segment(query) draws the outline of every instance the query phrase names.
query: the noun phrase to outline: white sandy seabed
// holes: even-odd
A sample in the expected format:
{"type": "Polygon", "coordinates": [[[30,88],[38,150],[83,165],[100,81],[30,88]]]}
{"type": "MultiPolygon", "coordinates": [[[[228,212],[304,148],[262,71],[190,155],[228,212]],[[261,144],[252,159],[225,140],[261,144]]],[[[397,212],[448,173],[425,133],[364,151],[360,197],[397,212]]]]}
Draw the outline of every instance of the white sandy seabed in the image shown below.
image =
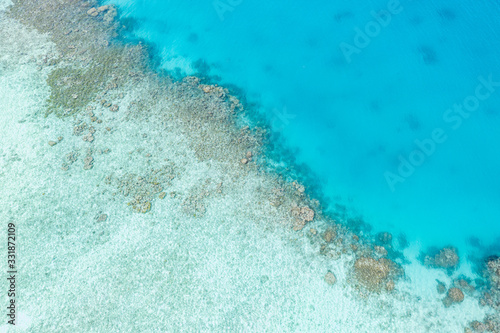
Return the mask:
{"type": "MultiPolygon", "coordinates": [[[[266,221],[266,208],[255,207],[252,189],[258,187],[258,179],[245,179],[241,190],[222,197],[209,197],[204,217],[186,217],[175,199],[156,200],[150,214],[138,214],[103,189],[102,180],[112,172],[132,171],[140,175],[152,167],[138,154],[128,154],[142,146],[154,155],[160,145],[175,164],[185,166],[183,176],[173,182],[170,190],[183,193],[205,178],[223,179],[220,169],[206,162],[197,162],[181,134],[173,126],[166,130],[153,121],[128,120],[118,114],[106,120],[118,130],[108,134],[105,146],[111,150],[110,154],[94,156],[96,167],[90,172],[80,166],[61,171],[61,160],[68,152],[82,149],[83,141],[71,134],[73,128],[55,116],[41,117],[50,92],[45,80],[51,68],[37,68],[36,60],[46,53],[57,53],[49,37],[30,30],[9,18],[0,15],[0,220],[4,226],[10,221],[17,225],[18,273],[17,324],[15,328],[0,322],[0,332],[178,332],[182,331],[247,332],[462,332],[470,321],[483,319],[488,309],[479,306],[477,299],[466,297],[463,303],[445,309],[437,292],[435,278],[450,284],[451,278],[440,271],[427,269],[416,262],[405,266],[406,277],[396,284],[396,292],[362,297],[347,283],[349,258],[333,260],[318,255],[307,240],[266,221]],[[338,282],[331,287],[323,280],[327,269],[335,273],[338,282]],[[53,148],[46,143],[60,136],[65,138],[53,148]],[[96,222],[95,216],[101,213],[109,215],[105,222],[96,222]]],[[[126,100],[141,91],[141,86],[123,90],[126,100]]],[[[2,291],[1,304],[8,304],[7,294],[2,291]]],[[[7,249],[2,241],[1,253],[7,249]]]]}

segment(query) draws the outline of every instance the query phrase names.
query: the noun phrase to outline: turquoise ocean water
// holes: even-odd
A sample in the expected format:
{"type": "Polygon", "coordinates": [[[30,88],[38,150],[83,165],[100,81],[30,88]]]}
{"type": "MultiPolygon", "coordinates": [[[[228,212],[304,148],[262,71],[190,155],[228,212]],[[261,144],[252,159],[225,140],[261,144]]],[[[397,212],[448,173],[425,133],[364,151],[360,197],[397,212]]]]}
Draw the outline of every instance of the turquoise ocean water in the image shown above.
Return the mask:
{"type": "Polygon", "coordinates": [[[318,178],[333,211],[343,204],[378,231],[389,231],[395,234],[404,234],[409,241],[418,241],[425,247],[453,244],[466,252],[479,244],[490,254],[499,250],[495,246],[500,236],[500,175],[500,2],[492,0],[480,1],[465,0],[456,4],[440,0],[426,1],[275,1],[221,0],[209,1],[179,0],[147,1],[113,0],[119,7],[133,35],[155,45],[164,68],[181,75],[203,73],[222,85],[234,85],[242,89],[248,101],[258,105],[258,111],[265,115],[275,131],[281,133],[288,147],[296,153],[296,161],[309,167],[318,178]]]}

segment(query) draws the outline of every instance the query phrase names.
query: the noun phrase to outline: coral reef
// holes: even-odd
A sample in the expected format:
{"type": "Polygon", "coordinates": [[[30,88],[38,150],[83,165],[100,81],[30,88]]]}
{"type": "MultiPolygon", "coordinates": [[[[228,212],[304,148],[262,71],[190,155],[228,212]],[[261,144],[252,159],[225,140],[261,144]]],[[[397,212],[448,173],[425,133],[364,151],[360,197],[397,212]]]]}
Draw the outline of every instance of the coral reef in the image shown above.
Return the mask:
{"type": "Polygon", "coordinates": [[[362,257],[357,259],[354,265],[355,276],[360,283],[369,290],[374,291],[380,291],[389,281],[392,276],[396,275],[395,264],[388,259],[381,259],[377,260],[373,258],[367,257],[362,257]]]}
{"type": "Polygon", "coordinates": [[[443,300],[443,304],[448,307],[455,303],[459,303],[463,302],[464,298],[464,294],[462,290],[458,288],[454,287],[448,290],[446,298],[443,300]]]}
{"type": "Polygon", "coordinates": [[[109,175],[106,179],[106,183],[109,185],[113,185],[124,197],[132,197],[132,200],[128,202],[128,205],[138,212],[142,213],[146,213],[150,211],[152,207],[152,203],[157,196],[161,198],[165,197],[164,190],[166,187],[171,186],[171,182],[178,176],[175,165],[172,163],[168,163],[157,169],[151,169],[147,174],[140,176],[132,173],[128,173],[121,177],[114,177],[113,175],[109,175]]]}
{"type": "MultiPolygon", "coordinates": [[[[322,212],[319,202],[310,197],[310,190],[293,178],[297,175],[282,176],[268,171],[263,148],[268,137],[266,129],[251,122],[245,115],[242,103],[225,88],[203,82],[199,78],[189,77],[177,82],[150,71],[147,47],[143,45],[122,45],[114,40],[122,26],[114,21],[116,11],[113,6],[100,6],[94,1],[42,1],[15,1],[11,15],[44,33],[50,32],[60,54],[49,57],[41,66],[50,67],[46,81],[50,88],[46,116],[60,120],[59,126],[67,126],[64,141],[49,141],[50,149],[44,141],[44,147],[52,152],[60,151],[64,171],[68,171],[75,162],[88,178],[94,177],[105,184],[91,194],[108,195],[126,209],[125,202],[136,212],[149,214],[134,214],[134,220],[143,227],[145,219],[155,213],[157,208],[168,207],[168,211],[180,210],[174,229],[180,228],[180,221],[189,220],[201,225],[214,224],[213,199],[237,198],[230,217],[236,222],[243,218],[270,229],[276,226],[285,226],[290,239],[309,242],[321,269],[314,271],[318,279],[336,287],[328,289],[335,291],[341,285],[351,285],[375,292],[395,290],[395,281],[401,273],[401,268],[393,260],[392,244],[393,236],[387,232],[378,234],[375,239],[355,234],[347,226],[347,219],[333,219],[322,212]],[[157,136],[131,151],[129,160],[140,159],[138,163],[114,165],[104,170],[103,154],[127,155],[122,149],[128,140],[139,140],[126,136],[125,124],[131,126],[137,123],[147,124],[142,138],[157,136]],[[327,266],[346,264],[354,281],[335,268],[327,266]],[[189,173],[184,170],[185,164],[190,166],[189,173]],[[171,131],[170,140],[164,140],[171,131]]],[[[427,261],[432,267],[455,268],[459,261],[456,251],[446,247],[427,261]]],[[[468,280],[458,280],[448,292],[447,299],[458,305],[471,290],[468,280]]],[[[93,209],[93,223],[102,226],[115,220],[115,211],[93,209]]],[[[158,278],[171,282],[176,277],[164,268],[163,258],[156,258],[160,265],[158,278]]],[[[488,267],[493,284],[499,282],[498,263],[490,263],[488,267]]],[[[168,258],[180,256],[178,264],[187,266],[189,255],[170,252],[168,258]]],[[[492,306],[498,297],[491,293],[487,304],[492,306]]],[[[190,273],[182,285],[191,287],[190,273]]],[[[487,329],[494,326],[489,318],[484,324],[487,329]]],[[[202,265],[199,274],[212,267],[202,265]]],[[[192,229],[190,224],[183,231],[188,235],[192,229]]],[[[363,224],[362,219],[352,219],[355,224],[363,224]]],[[[213,264],[211,252],[206,263],[213,264]]],[[[62,173],[70,179],[73,175],[62,173]]]]}
{"type": "Polygon", "coordinates": [[[335,276],[332,272],[329,271],[325,276],[325,282],[330,285],[334,285],[337,281],[337,280],[335,276]]]}
{"type": "Polygon", "coordinates": [[[448,270],[453,270],[457,268],[459,263],[459,256],[455,247],[445,247],[433,255],[431,254],[424,257],[424,263],[428,266],[439,268],[444,268],[448,270]]]}

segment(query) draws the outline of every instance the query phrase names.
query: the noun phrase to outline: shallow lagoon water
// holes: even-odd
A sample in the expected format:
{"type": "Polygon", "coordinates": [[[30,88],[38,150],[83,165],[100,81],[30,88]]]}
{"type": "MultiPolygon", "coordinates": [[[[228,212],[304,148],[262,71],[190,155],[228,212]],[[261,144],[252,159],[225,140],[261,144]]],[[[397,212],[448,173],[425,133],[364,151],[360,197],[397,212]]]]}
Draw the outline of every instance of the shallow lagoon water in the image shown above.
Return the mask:
{"type": "Polygon", "coordinates": [[[334,204],[349,206],[354,216],[360,216],[377,231],[387,230],[404,234],[411,241],[417,241],[425,247],[453,244],[466,252],[470,238],[477,239],[483,246],[493,246],[500,235],[500,194],[499,159],[500,94],[497,83],[477,105],[467,97],[475,95],[477,86],[484,81],[500,82],[500,65],[497,60],[500,50],[498,3],[467,1],[455,5],[442,1],[423,2],[411,1],[353,1],[348,4],[320,1],[311,2],[219,1],[136,1],[118,0],[123,16],[132,18],[133,34],[156,45],[164,68],[186,74],[202,72],[222,84],[233,84],[242,89],[248,100],[258,104],[258,108],[283,136],[289,148],[296,151],[296,162],[305,164],[314,171],[334,211],[334,204]],[[454,104],[471,102],[472,112],[454,113],[454,104]],[[428,142],[437,128],[441,141],[434,147],[428,142]],[[411,155],[418,148],[417,139],[427,147],[426,154],[411,155]],[[402,158],[418,165],[409,170],[402,158]],[[373,13],[382,11],[379,25],[373,13]],[[360,38],[358,29],[369,32],[360,38]],[[405,170],[397,172],[403,163],[405,170]]]}

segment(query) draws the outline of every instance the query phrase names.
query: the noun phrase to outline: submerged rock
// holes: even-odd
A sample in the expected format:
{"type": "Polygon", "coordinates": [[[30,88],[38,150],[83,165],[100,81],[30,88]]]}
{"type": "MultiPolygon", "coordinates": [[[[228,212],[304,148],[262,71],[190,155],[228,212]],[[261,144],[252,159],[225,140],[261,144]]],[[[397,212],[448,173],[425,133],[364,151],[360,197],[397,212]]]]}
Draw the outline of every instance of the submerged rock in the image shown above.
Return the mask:
{"type": "Polygon", "coordinates": [[[84,140],[82,141],[89,142],[93,142],[94,140],[94,136],[90,133],[89,133],[82,138],[84,140]]]}
{"type": "Polygon", "coordinates": [[[395,288],[395,284],[393,280],[392,279],[388,281],[387,282],[385,286],[386,291],[388,291],[389,292],[394,290],[395,288]]]}
{"type": "Polygon", "coordinates": [[[453,287],[455,288],[450,288],[448,291],[447,296],[444,300],[443,298],[443,304],[447,307],[448,307],[455,303],[459,303],[463,302],[464,298],[464,294],[461,289],[457,288],[453,287]]]}
{"type": "Polygon", "coordinates": [[[469,295],[470,295],[475,291],[475,287],[472,285],[466,280],[462,278],[462,279],[455,280],[453,285],[458,288],[459,288],[464,292],[469,295]]]}
{"type": "Polygon", "coordinates": [[[375,246],[374,248],[375,252],[381,256],[386,256],[388,255],[388,251],[384,248],[386,247],[380,246],[375,246]]]}
{"type": "Polygon", "coordinates": [[[306,222],[302,220],[296,219],[293,224],[293,230],[295,231],[299,231],[303,229],[306,223],[306,222]]]}
{"type": "Polygon", "coordinates": [[[336,236],[336,234],[334,230],[330,228],[328,228],[322,235],[324,240],[328,243],[332,242],[332,241],[336,236]]]}
{"type": "Polygon", "coordinates": [[[89,15],[94,17],[98,15],[99,13],[97,9],[96,8],[92,8],[88,10],[87,13],[89,15]]]}
{"type": "Polygon", "coordinates": [[[486,325],[483,323],[478,321],[474,321],[471,323],[471,327],[475,333],[476,332],[481,333],[486,331],[487,329],[486,325]]]}
{"type": "Polygon", "coordinates": [[[459,257],[456,249],[452,247],[447,247],[440,250],[437,254],[433,255],[427,255],[424,260],[424,263],[429,266],[431,266],[448,269],[454,269],[458,267],[459,261],[459,257]]]}
{"type": "Polygon", "coordinates": [[[94,158],[90,155],[89,155],[84,158],[84,168],[85,170],[89,170],[93,168],[93,166],[94,158]]]}
{"type": "Polygon", "coordinates": [[[103,5],[105,6],[101,6],[97,8],[98,13],[99,12],[103,12],[109,9],[109,6],[107,5],[103,5]]]}
{"type": "MultiPolygon", "coordinates": [[[[127,203],[135,210],[141,213],[145,213],[151,210],[153,201],[157,196],[161,199],[166,197],[165,187],[171,186],[171,182],[177,175],[174,164],[169,163],[158,169],[153,169],[141,176],[134,174],[125,174],[121,179],[117,179],[116,185],[119,191],[126,197],[132,197],[133,199],[127,203]]],[[[109,185],[113,182],[111,177],[109,177],[109,185]]]]}
{"type": "Polygon", "coordinates": [[[332,272],[328,271],[324,278],[326,283],[330,285],[334,285],[335,284],[337,280],[335,276],[332,272]]]}
{"type": "Polygon", "coordinates": [[[146,213],[150,211],[151,209],[151,202],[148,201],[148,202],[143,203],[138,205],[134,207],[132,208],[134,208],[141,213],[146,213]]]}
{"type": "Polygon", "coordinates": [[[293,230],[298,231],[303,229],[307,222],[311,222],[314,218],[315,213],[312,209],[306,206],[302,207],[294,206],[292,209],[292,214],[295,218],[295,221],[293,226],[293,230]]]}
{"type": "Polygon", "coordinates": [[[446,291],[446,285],[442,282],[438,280],[436,280],[437,282],[437,290],[439,294],[444,294],[446,291]]]}
{"type": "Polygon", "coordinates": [[[315,213],[314,212],[312,209],[306,206],[307,207],[302,207],[300,210],[300,218],[307,222],[313,221],[315,213]]]}
{"type": "Polygon", "coordinates": [[[391,244],[392,240],[392,234],[388,232],[380,232],[377,237],[379,242],[384,245],[389,244],[391,244]]]}
{"type": "Polygon", "coordinates": [[[367,288],[371,290],[380,290],[382,286],[389,276],[391,272],[392,261],[386,259],[382,259],[376,260],[372,258],[368,257],[362,257],[357,260],[354,265],[355,276],[359,282],[367,288]]]}
{"type": "Polygon", "coordinates": [[[82,124],[75,126],[73,132],[74,135],[78,136],[82,134],[83,134],[84,130],[88,128],[86,127],[89,126],[85,123],[82,123],[82,124]]]}
{"type": "Polygon", "coordinates": [[[457,253],[455,248],[450,247],[442,249],[434,258],[434,261],[435,265],[440,267],[447,268],[451,268],[457,266],[459,261],[459,257],[457,253]]]}
{"type": "Polygon", "coordinates": [[[490,259],[487,262],[487,269],[489,277],[489,278],[493,284],[500,285],[500,258],[495,257],[490,259]]]}

